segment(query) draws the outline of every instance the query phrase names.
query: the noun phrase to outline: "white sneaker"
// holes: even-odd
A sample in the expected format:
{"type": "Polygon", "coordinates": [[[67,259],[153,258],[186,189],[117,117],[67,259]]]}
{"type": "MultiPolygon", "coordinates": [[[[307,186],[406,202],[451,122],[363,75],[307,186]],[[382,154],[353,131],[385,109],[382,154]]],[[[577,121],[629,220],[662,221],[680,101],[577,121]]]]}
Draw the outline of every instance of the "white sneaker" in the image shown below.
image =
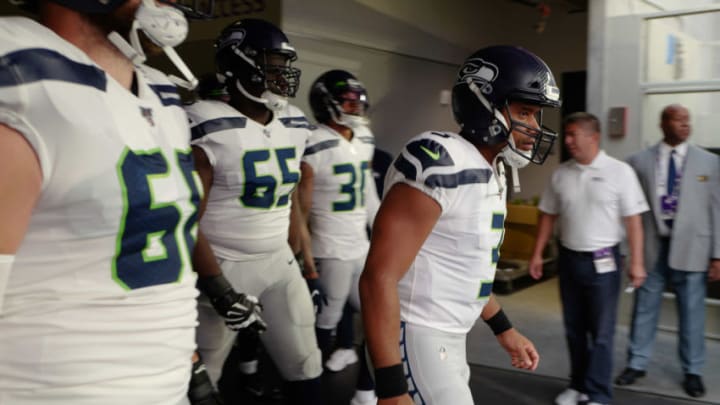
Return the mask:
{"type": "Polygon", "coordinates": [[[374,390],[356,390],[355,394],[351,400],[350,405],[376,405],[378,400],[377,396],[375,394],[374,390]]]}
{"type": "Polygon", "coordinates": [[[609,405],[607,404],[596,402],[588,402],[587,405],[609,405]]]}
{"type": "Polygon", "coordinates": [[[326,361],[325,365],[329,370],[334,372],[338,372],[344,369],[349,365],[354,363],[358,361],[358,356],[354,348],[348,349],[338,349],[331,354],[330,358],[326,361]]]}
{"type": "Polygon", "coordinates": [[[576,390],[571,388],[567,388],[558,395],[555,399],[555,405],[576,405],[580,402],[586,401],[589,399],[587,395],[576,390]]]}

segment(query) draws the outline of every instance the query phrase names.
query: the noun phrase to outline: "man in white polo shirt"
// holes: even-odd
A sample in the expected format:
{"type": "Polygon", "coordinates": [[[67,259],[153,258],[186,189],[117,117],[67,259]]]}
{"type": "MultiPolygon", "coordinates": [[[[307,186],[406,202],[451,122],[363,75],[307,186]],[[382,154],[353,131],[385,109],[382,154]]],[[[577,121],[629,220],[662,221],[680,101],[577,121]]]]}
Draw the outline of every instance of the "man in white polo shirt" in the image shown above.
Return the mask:
{"type": "Polygon", "coordinates": [[[560,252],[558,262],[559,281],[565,328],[571,363],[571,385],[554,400],[559,405],[573,405],[585,400],[590,404],[609,404],[612,398],[611,374],[612,370],[613,341],[620,284],[620,255],[618,246],[624,237],[623,222],[627,231],[631,258],[628,273],[632,287],[639,287],[646,277],[642,249],[642,227],[640,214],[649,209],[636,175],[628,164],[608,156],[600,148],[600,125],[596,116],[579,111],[568,116],[564,123],[565,145],[573,158],[560,166],[555,172],[540,201],[540,215],[537,239],[529,266],[531,276],[538,280],[542,275],[542,252],[551,235],[555,221],[559,220],[560,252]]]}

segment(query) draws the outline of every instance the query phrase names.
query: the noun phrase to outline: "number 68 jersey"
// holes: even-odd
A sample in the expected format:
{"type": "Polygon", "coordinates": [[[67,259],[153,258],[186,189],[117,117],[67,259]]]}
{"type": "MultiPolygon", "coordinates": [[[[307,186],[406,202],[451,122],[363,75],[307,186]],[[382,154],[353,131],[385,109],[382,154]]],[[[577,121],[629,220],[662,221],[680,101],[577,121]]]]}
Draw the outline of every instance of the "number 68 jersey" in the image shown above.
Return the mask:
{"type": "Polygon", "coordinates": [[[118,84],[81,51],[41,25],[25,18],[2,18],[0,30],[0,122],[20,133],[34,149],[42,170],[41,192],[13,266],[0,319],[0,404],[179,404],[185,398],[196,322],[194,277],[189,260],[196,234],[196,215],[199,196],[191,159],[187,121],[174,87],[160,72],[144,68],[136,70],[137,96],[118,84]]]}
{"type": "Polygon", "coordinates": [[[259,257],[276,252],[287,245],[291,197],[300,177],[300,163],[311,126],[300,110],[292,106],[274,116],[267,125],[262,125],[251,119],[224,102],[205,100],[185,107],[191,122],[192,144],[203,149],[213,169],[213,182],[207,198],[207,207],[201,220],[202,229],[217,256],[229,260],[246,260],[250,257],[259,257]]]}

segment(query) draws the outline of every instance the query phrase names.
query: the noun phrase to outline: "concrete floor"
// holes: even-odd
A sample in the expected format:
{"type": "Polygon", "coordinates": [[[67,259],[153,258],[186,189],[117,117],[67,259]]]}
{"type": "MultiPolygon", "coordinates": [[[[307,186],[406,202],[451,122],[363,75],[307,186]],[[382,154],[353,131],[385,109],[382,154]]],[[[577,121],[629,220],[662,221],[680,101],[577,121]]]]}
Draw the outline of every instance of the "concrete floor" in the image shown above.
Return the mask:
{"type": "MultiPolygon", "coordinates": [[[[508,295],[498,295],[499,301],[516,327],[533,341],[541,356],[541,362],[534,374],[541,376],[558,378],[567,381],[569,374],[569,361],[563,332],[561,306],[558,293],[557,278],[554,277],[508,295]]],[[[671,399],[698,401],[685,394],[681,386],[683,375],[679,363],[676,346],[677,342],[676,333],[659,331],[657,337],[654,355],[647,376],[632,386],[622,388],[639,393],[649,393],[671,399]]],[[[514,370],[510,365],[506,354],[496,343],[495,338],[484,323],[478,322],[468,337],[468,359],[471,364],[491,367],[507,370],[514,370]]],[[[720,404],[720,340],[706,339],[706,363],[704,377],[707,393],[698,403],[720,404]]],[[[625,356],[629,329],[627,325],[632,304],[632,294],[622,293],[618,316],[619,324],[616,330],[614,356],[614,375],[619,374],[625,366],[625,356]]],[[[715,318],[717,313],[708,313],[715,318]]]]}
{"type": "MultiPolygon", "coordinates": [[[[508,295],[498,295],[499,300],[517,328],[534,342],[541,355],[540,365],[534,373],[512,369],[506,354],[499,346],[489,329],[480,320],[468,336],[468,360],[471,365],[471,375],[470,386],[476,403],[484,405],[532,405],[553,404],[555,396],[566,387],[569,373],[569,364],[563,332],[561,310],[558,294],[556,278],[551,278],[508,295]]],[[[699,399],[689,398],[682,389],[681,384],[683,377],[676,354],[676,337],[674,333],[658,332],[655,354],[648,375],[635,385],[615,389],[614,405],[673,405],[720,404],[720,340],[707,339],[707,359],[705,377],[707,395],[699,399]]],[[[352,397],[357,367],[353,365],[338,373],[327,372],[322,376],[326,405],[347,405],[352,397]]],[[[622,294],[618,318],[620,323],[617,329],[614,352],[615,376],[623,370],[628,331],[627,322],[629,317],[632,295],[622,294]]],[[[244,396],[227,402],[227,405],[287,404],[291,401],[255,400],[244,396]]]]}

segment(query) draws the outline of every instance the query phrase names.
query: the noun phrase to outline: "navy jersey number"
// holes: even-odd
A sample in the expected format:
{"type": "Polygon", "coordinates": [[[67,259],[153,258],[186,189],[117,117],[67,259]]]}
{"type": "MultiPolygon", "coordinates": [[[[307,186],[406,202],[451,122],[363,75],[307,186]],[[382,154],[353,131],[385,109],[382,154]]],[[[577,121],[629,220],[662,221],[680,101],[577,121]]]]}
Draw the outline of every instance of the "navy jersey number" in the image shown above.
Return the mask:
{"type": "Polygon", "coordinates": [[[347,182],[341,184],[339,192],[347,197],[343,200],[333,202],[333,211],[352,211],[358,206],[362,207],[365,206],[365,195],[364,193],[366,181],[366,173],[370,167],[368,161],[362,161],[359,168],[356,170],[355,166],[350,163],[340,164],[333,166],[333,173],[336,175],[348,175],[347,182]],[[359,188],[357,184],[359,178],[359,188]]]}
{"type": "Polygon", "coordinates": [[[134,289],[175,282],[180,278],[183,268],[189,268],[190,255],[194,246],[199,195],[197,184],[193,176],[193,167],[190,152],[176,152],[176,162],[169,162],[161,151],[137,152],[126,150],[117,167],[124,199],[124,210],[119,232],[113,269],[113,279],[125,289],[134,289]],[[172,197],[164,201],[156,188],[155,182],[171,182],[180,173],[189,192],[180,194],[189,195],[189,201],[178,201],[172,197]]]}
{"type": "Polygon", "coordinates": [[[267,149],[260,150],[248,151],[243,155],[242,164],[245,175],[243,191],[240,197],[242,204],[247,207],[263,209],[269,209],[274,206],[281,207],[288,204],[293,188],[287,193],[277,196],[275,195],[279,184],[285,185],[290,184],[295,185],[299,180],[299,173],[291,171],[288,161],[292,159],[296,159],[296,152],[294,147],[289,147],[285,148],[279,148],[274,150],[275,159],[280,170],[282,180],[278,181],[272,174],[259,174],[257,168],[257,164],[269,161],[271,157],[271,151],[267,149]]]}

